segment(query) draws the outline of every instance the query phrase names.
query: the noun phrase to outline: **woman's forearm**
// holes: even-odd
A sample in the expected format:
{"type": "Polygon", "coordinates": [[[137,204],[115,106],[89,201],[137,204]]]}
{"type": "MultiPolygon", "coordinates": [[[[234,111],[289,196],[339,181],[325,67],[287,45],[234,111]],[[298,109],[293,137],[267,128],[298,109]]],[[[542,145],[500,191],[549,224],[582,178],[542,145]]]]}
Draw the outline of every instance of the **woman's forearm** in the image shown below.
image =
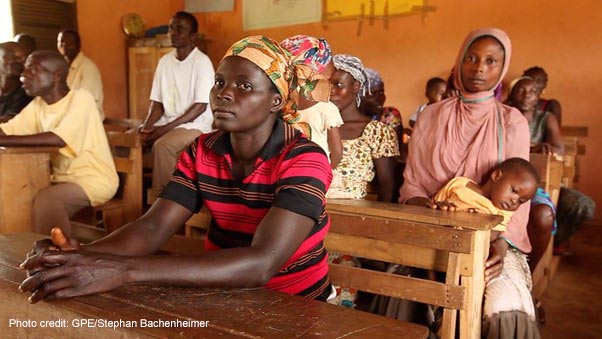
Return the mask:
{"type": "Polygon", "coordinates": [[[245,248],[235,248],[205,253],[201,256],[155,256],[133,257],[125,259],[127,268],[124,281],[128,284],[153,283],[182,286],[207,287],[257,287],[265,285],[276,272],[272,271],[270,265],[266,264],[265,258],[258,249],[247,247],[245,248]]]}

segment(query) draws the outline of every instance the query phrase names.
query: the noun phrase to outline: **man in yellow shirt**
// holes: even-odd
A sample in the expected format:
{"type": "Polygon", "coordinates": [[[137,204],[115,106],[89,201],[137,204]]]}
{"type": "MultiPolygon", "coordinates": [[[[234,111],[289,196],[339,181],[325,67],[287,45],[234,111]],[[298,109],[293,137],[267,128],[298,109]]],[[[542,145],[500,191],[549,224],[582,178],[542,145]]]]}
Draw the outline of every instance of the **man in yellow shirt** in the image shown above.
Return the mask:
{"type": "Polygon", "coordinates": [[[70,89],[83,89],[91,93],[95,101],[102,121],[104,120],[103,99],[103,86],[100,71],[91,59],[87,58],[81,51],[81,42],[79,34],[75,31],[71,30],[62,30],[57,37],[57,48],[60,54],[63,55],[69,64],[69,70],[67,78],[67,83],[70,89]]]}
{"type": "Polygon", "coordinates": [[[117,189],[119,181],[104,129],[93,98],[86,90],[70,90],[66,81],[69,66],[60,54],[50,51],[36,51],[28,57],[21,78],[26,94],[36,98],[8,123],[0,124],[0,146],[59,146],[59,151],[51,156],[52,173],[51,180],[53,184],[39,192],[34,201],[32,221],[35,231],[48,234],[53,226],[60,226],[69,234],[71,229],[69,220],[76,212],[84,207],[102,204],[112,198],[117,189]]]}

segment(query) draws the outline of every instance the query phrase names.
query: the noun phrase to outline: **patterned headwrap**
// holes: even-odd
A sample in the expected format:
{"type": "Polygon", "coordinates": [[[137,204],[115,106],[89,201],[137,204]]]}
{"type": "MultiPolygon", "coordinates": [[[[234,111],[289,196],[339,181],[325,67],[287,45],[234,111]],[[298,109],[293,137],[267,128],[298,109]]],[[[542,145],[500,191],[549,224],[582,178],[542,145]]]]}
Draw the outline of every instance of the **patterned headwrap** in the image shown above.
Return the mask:
{"type": "Polygon", "coordinates": [[[275,86],[286,103],[281,113],[283,120],[304,132],[307,136],[311,136],[311,131],[305,126],[301,126],[297,123],[300,117],[297,111],[299,96],[303,95],[305,99],[313,101],[328,101],[330,93],[330,88],[328,80],[321,76],[310,66],[293,64],[290,59],[290,53],[281,47],[276,41],[264,36],[252,36],[242,39],[232,45],[227,51],[222,60],[230,56],[236,56],[244,58],[252,62],[264,71],[275,86]]]}
{"type": "Polygon", "coordinates": [[[383,81],[379,72],[373,69],[369,68],[365,68],[365,72],[369,83],[371,88],[372,87],[377,86],[383,83],[383,81]]]}
{"type": "Polygon", "coordinates": [[[293,63],[298,64],[304,64],[314,67],[320,74],[324,71],[326,67],[332,60],[332,52],[330,47],[326,40],[322,38],[317,38],[305,35],[297,35],[284,40],[279,44],[291,53],[293,63]]]}
{"type": "Polygon", "coordinates": [[[365,96],[366,93],[370,93],[369,88],[370,88],[370,84],[369,80],[366,75],[364,67],[361,60],[354,56],[346,54],[338,54],[333,57],[333,62],[336,69],[344,71],[350,74],[360,85],[360,90],[356,96],[356,104],[359,108],[361,101],[361,97],[365,96]]]}

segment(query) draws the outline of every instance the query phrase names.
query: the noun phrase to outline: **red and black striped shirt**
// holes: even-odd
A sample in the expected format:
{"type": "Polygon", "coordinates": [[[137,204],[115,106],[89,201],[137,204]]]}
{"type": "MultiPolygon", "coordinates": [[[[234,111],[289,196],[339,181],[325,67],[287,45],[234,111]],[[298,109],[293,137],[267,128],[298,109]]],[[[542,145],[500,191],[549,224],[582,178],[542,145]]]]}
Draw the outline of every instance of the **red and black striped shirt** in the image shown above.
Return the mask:
{"type": "Polygon", "coordinates": [[[315,223],[307,237],[276,275],[267,283],[266,287],[283,292],[313,298],[320,296],[329,285],[327,257],[323,242],[330,225],[330,220],[325,211],[325,194],[333,177],[328,159],[320,147],[307,139],[290,126],[277,119],[272,133],[255,164],[253,172],[239,183],[232,177],[232,150],[229,134],[221,131],[202,135],[185,150],[180,157],[175,171],[161,197],[178,203],[195,213],[205,204],[213,218],[206,238],[205,249],[210,251],[228,248],[250,246],[257,226],[273,205],[313,219],[315,223]]]}

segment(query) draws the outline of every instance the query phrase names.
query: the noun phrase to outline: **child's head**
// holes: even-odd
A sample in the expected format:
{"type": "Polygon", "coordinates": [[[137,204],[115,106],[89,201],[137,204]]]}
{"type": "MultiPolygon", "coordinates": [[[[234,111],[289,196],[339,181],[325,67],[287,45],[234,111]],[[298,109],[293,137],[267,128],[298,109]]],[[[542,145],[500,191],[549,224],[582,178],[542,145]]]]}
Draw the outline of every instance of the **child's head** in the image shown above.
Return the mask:
{"type": "Polygon", "coordinates": [[[446,91],[447,87],[446,81],[443,78],[435,77],[428,80],[426,86],[425,94],[428,100],[428,104],[436,103],[442,100],[443,96],[446,91]]]}
{"type": "Polygon", "coordinates": [[[295,35],[284,40],[279,44],[291,53],[291,61],[296,64],[302,64],[309,65],[321,74],[327,79],[330,79],[335,70],[332,61],[332,51],[329,44],[324,38],[320,38],[304,35],[295,35]]]}
{"type": "Polygon", "coordinates": [[[495,167],[490,176],[487,185],[489,185],[489,198],[496,207],[504,210],[511,211],[517,210],[520,205],[526,202],[535,195],[540,179],[538,172],[528,161],[520,158],[510,158],[495,167]]]}

